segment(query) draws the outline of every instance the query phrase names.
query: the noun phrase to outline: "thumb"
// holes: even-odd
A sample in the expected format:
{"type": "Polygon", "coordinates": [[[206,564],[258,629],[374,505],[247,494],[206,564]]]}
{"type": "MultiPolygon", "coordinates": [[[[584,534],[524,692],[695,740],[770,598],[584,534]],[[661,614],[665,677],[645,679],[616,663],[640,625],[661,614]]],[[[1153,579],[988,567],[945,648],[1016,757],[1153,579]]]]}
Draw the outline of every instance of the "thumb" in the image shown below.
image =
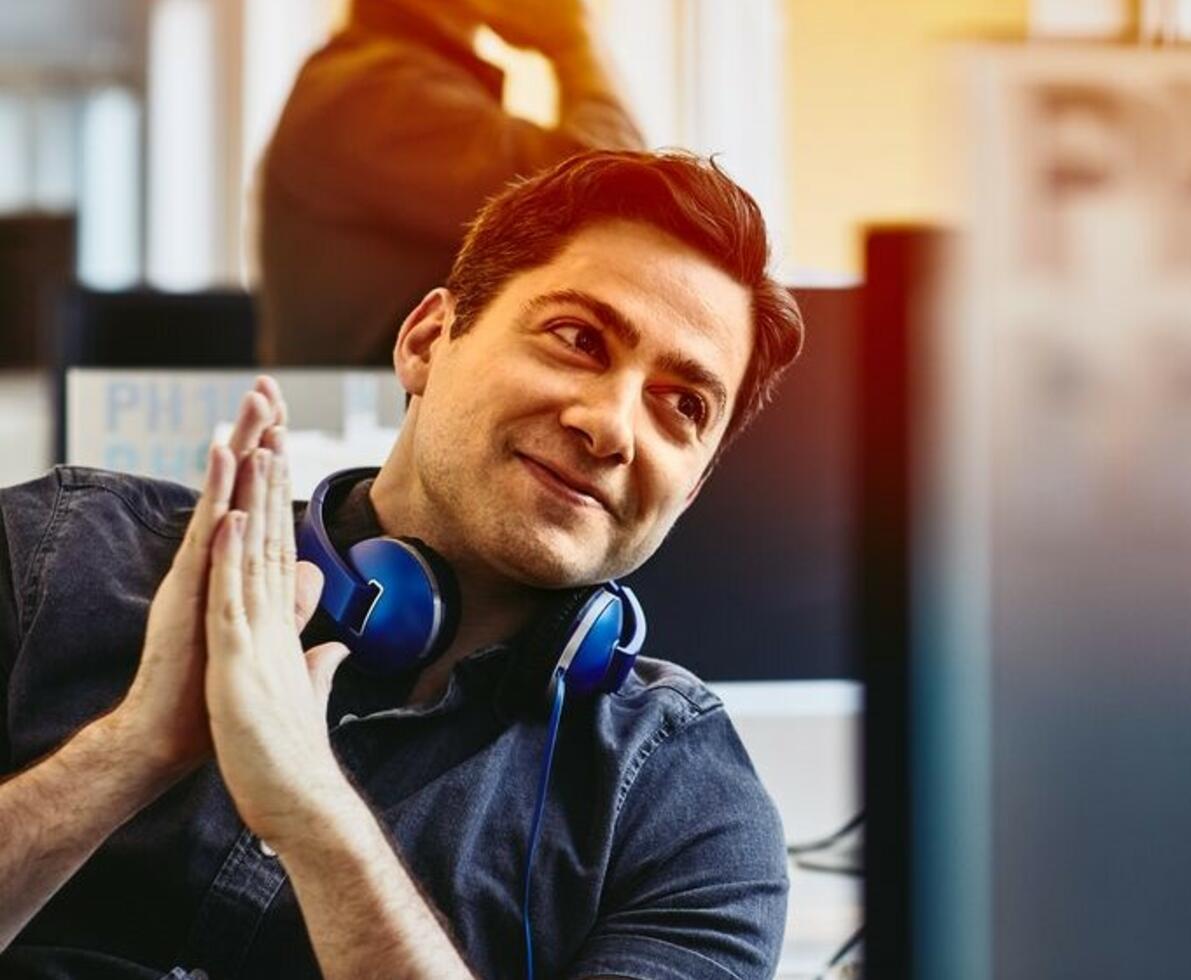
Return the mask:
{"type": "Polygon", "coordinates": [[[335,671],[350,652],[344,644],[337,642],[328,642],[315,647],[305,653],[306,662],[309,676],[317,698],[325,711],[329,696],[335,671]]]}
{"type": "Polygon", "coordinates": [[[296,632],[301,633],[317,609],[324,583],[324,575],[317,565],[305,560],[297,562],[295,569],[295,605],[294,614],[296,632]]]}

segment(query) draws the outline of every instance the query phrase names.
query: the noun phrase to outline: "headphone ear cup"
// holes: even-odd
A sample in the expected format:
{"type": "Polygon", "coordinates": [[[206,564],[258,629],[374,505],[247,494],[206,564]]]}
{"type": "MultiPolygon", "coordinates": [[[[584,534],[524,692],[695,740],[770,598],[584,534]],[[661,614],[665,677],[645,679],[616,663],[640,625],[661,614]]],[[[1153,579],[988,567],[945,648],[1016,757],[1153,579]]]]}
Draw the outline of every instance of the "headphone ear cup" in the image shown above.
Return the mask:
{"type": "MultiPolygon", "coordinates": [[[[620,597],[602,587],[589,596],[580,609],[575,612],[565,638],[565,644],[559,651],[557,666],[564,668],[567,693],[573,696],[584,697],[608,691],[607,682],[622,629],[623,613],[620,597]]],[[[548,702],[553,691],[548,689],[547,696],[548,702]]],[[[554,680],[552,670],[551,687],[554,680]]]]}
{"type": "Polygon", "coordinates": [[[345,640],[353,652],[353,664],[368,673],[390,677],[420,666],[437,656],[451,642],[458,619],[458,589],[445,562],[431,562],[421,547],[406,541],[383,537],[361,540],[350,548],[346,557],[357,574],[375,588],[375,595],[359,626],[345,629],[345,640]],[[457,598],[453,603],[448,600],[452,594],[457,598]]]}
{"type": "Polygon", "coordinates": [[[616,689],[622,677],[620,669],[612,669],[623,624],[622,602],[618,596],[601,584],[566,591],[514,641],[518,654],[502,682],[497,700],[510,713],[544,714],[553,687],[555,671],[564,666],[568,697],[582,697],[616,689]]]}
{"type": "Polygon", "coordinates": [[[423,558],[431,573],[442,600],[444,608],[444,616],[440,633],[430,657],[435,657],[444,652],[451,644],[455,637],[461,616],[461,594],[456,576],[449,562],[438,552],[419,538],[411,536],[402,536],[399,540],[409,545],[423,558]]]}
{"type": "Polygon", "coordinates": [[[545,692],[549,690],[560,653],[576,616],[594,590],[590,587],[562,591],[512,642],[516,654],[501,682],[497,697],[499,705],[511,717],[521,714],[546,716],[545,692]]]}

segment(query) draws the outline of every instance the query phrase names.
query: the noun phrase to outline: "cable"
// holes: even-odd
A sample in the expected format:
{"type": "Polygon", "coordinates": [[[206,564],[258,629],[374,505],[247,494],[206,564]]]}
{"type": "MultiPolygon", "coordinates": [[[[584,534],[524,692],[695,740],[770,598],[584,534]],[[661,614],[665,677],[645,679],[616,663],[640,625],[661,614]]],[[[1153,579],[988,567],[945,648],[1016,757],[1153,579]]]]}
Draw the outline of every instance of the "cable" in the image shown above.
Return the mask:
{"type": "Polygon", "coordinates": [[[523,898],[523,924],[525,943],[527,980],[533,980],[534,974],[530,903],[533,860],[538,840],[554,752],[565,695],[564,669],[560,668],[556,671],[554,683],[554,695],[547,730],[546,741],[539,778],[538,797],[531,827],[526,863],[523,898]]]}
{"type": "Polygon", "coordinates": [[[839,963],[863,938],[864,928],[862,924],[841,946],[832,956],[822,971],[816,976],[815,980],[825,980],[826,973],[839,963]]]}
{"type": "MultiPolygon", "coordinates": [[[[865,819],[865,810],[862,809],[839,829],[820,839],[787,845],[787,853],[796,858],[795,865],[804,870],[825,872],[856,877],[864,877],[864,868],[842,867],[821,863],[813,859],[809,861],[797,856],[822,851],[837,843],[862,824],[865,819]]],[[[862,940],[865,928],[863,922],[836,951],[814,980],[824,980],[828,971],[837,965],[862,940]]]]}
{"type": "Polygon", "coordinates": [[[820,839],[802,843],[789,844],[786,851],[790,856],[820,850],[829,846],[839,840],[861,824],[865,818],[865,811],[861,810],[844,825],[839,829],[820,839]]]}
{"type": "Polygon", "coordinates": [[[843,866],[827,864],[799,859],[795,861],[795,866],[802,870],[812,872],[834,874],[847,877],[865,878],[865,869],[861,867],[843,866]]]}

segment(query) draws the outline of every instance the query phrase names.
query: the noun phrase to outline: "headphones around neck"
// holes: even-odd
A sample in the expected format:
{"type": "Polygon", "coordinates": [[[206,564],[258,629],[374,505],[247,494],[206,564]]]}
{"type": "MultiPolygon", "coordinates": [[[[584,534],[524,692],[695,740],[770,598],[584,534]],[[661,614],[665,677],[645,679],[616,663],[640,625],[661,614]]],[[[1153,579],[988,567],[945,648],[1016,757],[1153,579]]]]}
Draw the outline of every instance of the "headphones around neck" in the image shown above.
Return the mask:
{"type": "MultiPolygon", "coordinates": [[[[339,471],[322,480],[310,498],[297,535],[298,558],[315,563],[325,575],[320,603],[339,639],[352,651],[353,663],[368,674],[392,676],[425,666],[449,647],[460,619],[461,605],[456,577],[445,559],[418,538],[373,537],[357,542],[341,556],[326,531],[326,517],[358,481],[377,475],[378,467],[363,467],[339,471]]],[[[612,580],[599,585],[561,592],[553,607],[523,637],[533,648],[526,653],[550,680],[548,700],[560,671],[569,694],[583,696],[616,691],[622,683],[642,647],[646,632],[644,613],[632,590],[612,580]]]]}
{"type": "MultiPolygon", "coordinates": [[[[443,557],[417,538],[370,537],[351,546],[344,557],[333,544],[326,529],[326,517],[358,481],[377,475],[378,468],[370,467],[339,471],[322,480],[312,495],[297,533],[298,558],[314,562],[323,571],[324,583],[320,604],[338,637],[352,652],[353,661],[368,674],[391,676],[424,666],[449,647],[460,619],[461,603],[455,575],[443,557]]],[[[554,750],[566,694],[585,696],[616,691],[629,673],[646,637],[646,625],[642,609],[632,589],[610,580],[600,585],[560,591],[558,601],[515,639],[523,665],[511,676],[528,684],[549,677],[544,697],[549,714],[536,800],[529,835],[523,885],[522,913],[527,977],[533,980],[534,964],[530,909],[533,859],[540,832],[554,750]]],[[[542,704],[534,691],[521,692],[523,702],[542,704]]]]}

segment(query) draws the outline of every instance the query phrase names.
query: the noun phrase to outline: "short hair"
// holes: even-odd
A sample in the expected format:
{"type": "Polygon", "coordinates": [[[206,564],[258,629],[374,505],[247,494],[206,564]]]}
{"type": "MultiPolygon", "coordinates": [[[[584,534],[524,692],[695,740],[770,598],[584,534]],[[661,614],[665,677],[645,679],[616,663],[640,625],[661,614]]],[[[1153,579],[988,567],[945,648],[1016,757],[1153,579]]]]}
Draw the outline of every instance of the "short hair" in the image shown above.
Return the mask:
{"type": "Polygon", "coordinates": [[[595,150],[579,154],[532,176],[515,180],[485,204],[469,226],[446,283],[456,302],[452,338],[464,334],[512,276],[549,263],[581,229],[605,220],[625,219],[651,225],[687,244],[750,291],[753,334],[752,350],[728,425],[711,465],[774,396],[780,377],[801,351],[804,329],[800,311],[791,293],[768,273],[770,251],[764,219],[756,202],[712,160],[681,151],[655,152],[595,150]]]}

